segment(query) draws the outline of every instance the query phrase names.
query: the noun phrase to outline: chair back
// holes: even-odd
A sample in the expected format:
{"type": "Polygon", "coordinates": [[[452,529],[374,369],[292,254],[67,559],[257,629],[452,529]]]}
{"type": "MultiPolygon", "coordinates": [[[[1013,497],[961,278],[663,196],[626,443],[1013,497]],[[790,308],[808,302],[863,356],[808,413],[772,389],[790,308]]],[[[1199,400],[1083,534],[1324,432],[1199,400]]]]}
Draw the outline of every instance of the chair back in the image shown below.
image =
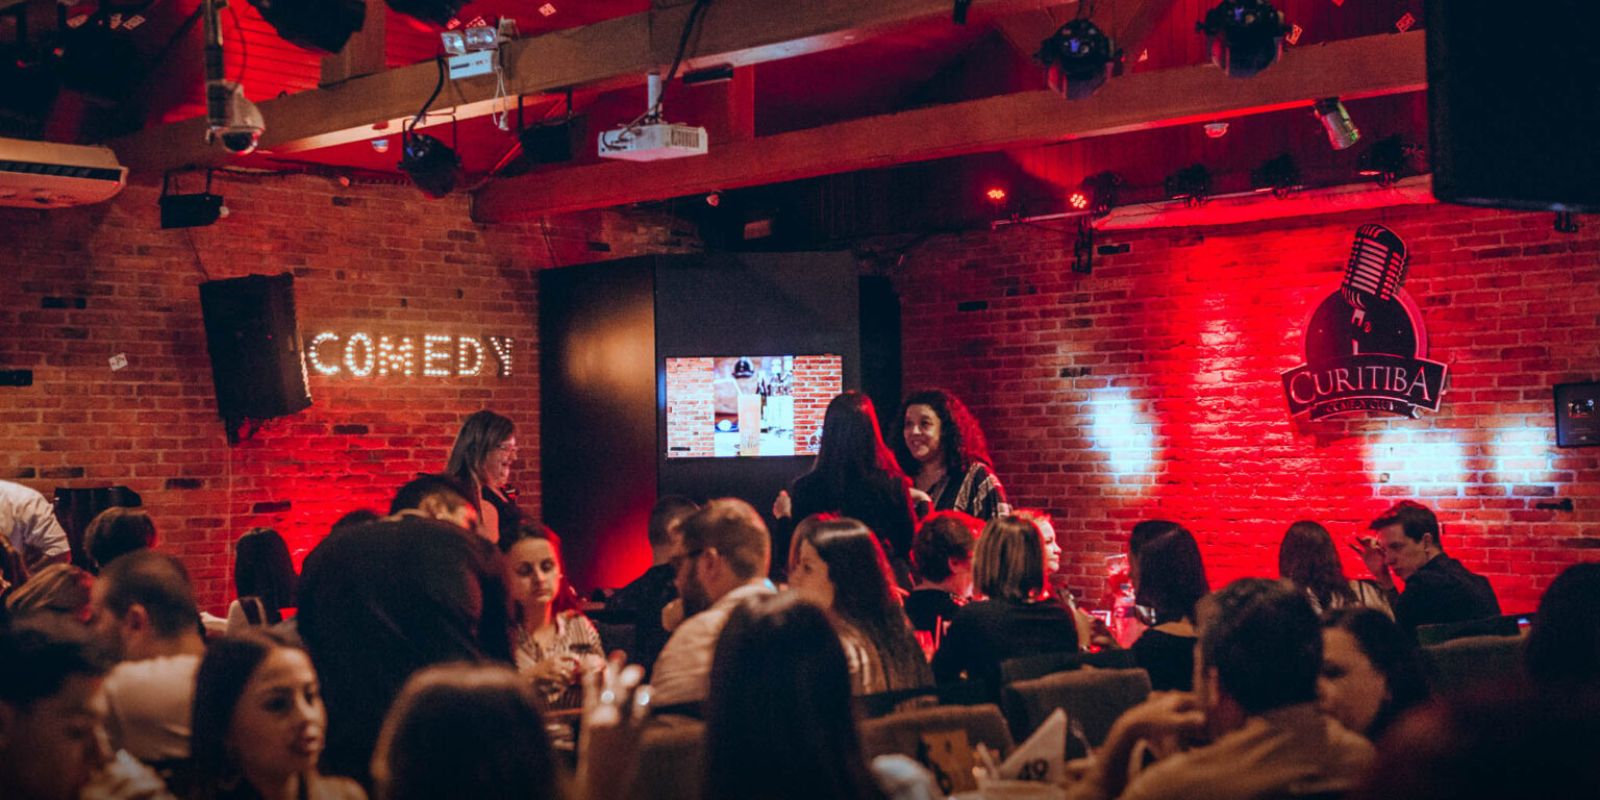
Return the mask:
{"type": "Polygon", "coordinates": [[[901,754],[916,758],[927,734],[960,730],[965,732],[969,745],[985,744],[989,749],[998,753],[1007,753],[1012,749],[1013,740],[998,706],[987,704],[964,706],[937,706],[903,711],[863,722],[860,728],[863,746],[869,759],[885,754],[901,754]]]}
{"type": "Polygon", "coordinates": [[[698,800],[701,796],[701,785],[703,776],[705,724],[699,720],[673,715],[655,717],[642,735],[637,756],[638,772],[627,795],[630,800],[698,800]]]}
{"type": "Polygon", "coordinates": [[[1416,633],[1418,643],[1425,646],[1468,637],[1493,636],[1515,637],[1521,633],[1521,622],[1531,616],[1524,614],[1489,617],[1448,623],[1418,626],[1416,633]]]}
{"type": "Polygon", "coordinates": [[[1515,636],[1490,635],[1459,638],[1422,647],[1431,687],[1435,693],[1443,695],[1458,694],[1475,686],[1489,682],[1502,683],[1521,680],[1523,676],[1523,638],[1515,636]]]}
{"type": "Polygon", "coordinates": [[[1019,739],[1026,739],[1057,708],[1065,709],[1070,723],[1076,722],[1090,746],[1097,746],[1104,741],[1112,725],[1122,713],[1146,699],[1152,690],[1149,676],[1144,669],[1080,669],[1012,683],[1003,689],[1003,703],[1012,733],[1019,739]]]}
{"type": "Polygon", "coordinates": [[[1002,685],[1039,678],[1052,674],[1079,669],[1088,666],[1104,669],[1132,669],[1138,666],[1134,651],[1125,649],[1109,649],[1093,653],[1075,652],[1045,653],[1006,660],[1000,664],[1000,677],[1002,685]]]}

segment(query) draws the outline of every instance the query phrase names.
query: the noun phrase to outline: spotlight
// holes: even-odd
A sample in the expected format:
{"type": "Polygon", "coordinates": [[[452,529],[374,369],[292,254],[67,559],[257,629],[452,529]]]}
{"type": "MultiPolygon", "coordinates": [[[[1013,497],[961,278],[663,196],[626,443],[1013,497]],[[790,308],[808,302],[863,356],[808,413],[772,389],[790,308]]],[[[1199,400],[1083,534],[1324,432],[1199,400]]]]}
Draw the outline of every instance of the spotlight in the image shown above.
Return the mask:
{"type": "Polygon", "coordinates": [[[162,229],[172,229],[209,226],[228,213],[222,196],[211,193],[211,173],[207,171],[205,190],[201,193],[183,194],[171,192],[171,176],[164,176],[162,194],[158,200],[160,211],[160,225],[162,229]]]}
{"type": "Polygon", "coordinates": [[[1212,62],[1233,78],[1250,78],[1273,64],[1281,55],[1286,28],[1282,14],[1267,0],[1223,0],[1207,14],[1203,21],[1196,24],[1196,30],[1206,34],[1212,62]]]}
{"type": "Polygon", "coordinates": [[[1297,165],[1290,154],[1285,153],[1265,162],[1251,173],[1252,188],[1259,191],[1269,190],[1280,199],[1287,197],[1302,188],[1302,177],[1297,165]]]}
{"type": "Polygon", "coordinates": [[[1211,139],[1219,139],[1223,137],[1228,133],[1229,127],[1229,122],[1211,122],[1203,125],[1203,130],[1206,136],[1211,139]]]}
{"type": "Polygon", "coordinates": [[[985,196],[988,201],[997,205],[1004,203],[1008,196],[1006,190],[1000,187],[991,187],[985,192],[985,196]]]}
{"type": "Polygon", "coordinates": [[[1078,211],[1088,210],[1089,204],[1089,200],[1086,194],[1080,191],[1074,191],[1069,195],[1068,200],[1069,205],[1073,210],[1078,211]]]}
{"type": "Polygon", "coordinates": [[[352,34],[365,26],[365,0],[249,0],[265,21],[272,25],[281,38],[304,49],[334,54],[341,51],[352,34]]]}
{"type": "Polygon", "coordinates": [[[1069,21],[1041,43],[1041,48],[1034,58],[1047,68],[1047,80],[1050,88],[1071,101],[1088,98],[1105,83],[1122,55],[1120,50],[1116,50],[1111,40],[1089,19],[1080,17],[1069,21]]]}
{"type": "Polygon", "coordinates": [[[1203,164],[1194,164],[1169,175],[1164,182],[1165,191],[1169,199],[1186,201],[1190,205],[1201,205],[1211,193],[1211,174],[1203,164]]]}
{"type": "Polygon", "coordinates": [[[1421,153],[1421,147],[1406,141],[1401,135],[1393,135],[1374,143],[1359,159],[1358,172],[1361,176],[1375,178],[1380,185],[1389,186],[1399,179],[1417,173],[1414,163],[1421,153]]]}
{"type": "Polygon", "coordinates": [[[446,26],[457,14],[465,4],[465,0],[386,0],[388,6],[396,12],[442,27],[446,26]]]}
{"type": "Polygon", "coordinates": [[[436,138],[426,134],[408,132],[404,135],[402,147],[403,156],[399,166],[425,195],[434,198],[441,198],[449,194],[455,186],[460,168],[460,160],[456,152],[436,138]]]}
{"type": "Polygon", "coordinates": [[[1085,178],[1081,183],[1079,189],[1069,200],[1077,210],[1089,210],[1094,217],[1106,216],[1117,203],[1119,190],[1123,183],[1122,179],[1113,172],[1105,171],[1085,178]],[[1083,204],[1078,206],[1078,200],[1081,196],[1083,204]]]}
{"type": "Polygon", "coordinates": [[[1338,97],[1318,99],[1314,104],[1314,111],[1327,133],[1331,147],[1336,150],[1344,150],[1355,144],[1360,139],[1360,133],[1338,97]]]}

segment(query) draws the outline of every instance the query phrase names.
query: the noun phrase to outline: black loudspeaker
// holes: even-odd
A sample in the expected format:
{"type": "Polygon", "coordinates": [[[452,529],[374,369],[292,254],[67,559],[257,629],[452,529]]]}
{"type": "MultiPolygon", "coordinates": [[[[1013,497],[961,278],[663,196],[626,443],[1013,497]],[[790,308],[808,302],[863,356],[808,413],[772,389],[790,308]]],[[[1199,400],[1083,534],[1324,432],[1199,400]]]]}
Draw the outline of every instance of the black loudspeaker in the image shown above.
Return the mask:
{"type": "Polygon", "coordinates": [[[1524,8],[1490,0],[1446,0],[1426,3],[1427,79],[1434,194],[1443,201],[1494,207],[1600,213],[1600,148],[1595,145],[1596,130],[1600,130],[1600,48],[1593,42],[1593,26],[1579,21],[1593,18],[1592,0],[1555,0],[1524,8]]]}
{"type": "Polygon", "coordinates": [[[286,273],[274,276],[253,275],[234,279],[205,282],[199,288],[219,414],[228,424],[231,435],[239,422],[272,418],[294,413],[311,405],[302,348],[296,321],[292,274],[286,273]]]}

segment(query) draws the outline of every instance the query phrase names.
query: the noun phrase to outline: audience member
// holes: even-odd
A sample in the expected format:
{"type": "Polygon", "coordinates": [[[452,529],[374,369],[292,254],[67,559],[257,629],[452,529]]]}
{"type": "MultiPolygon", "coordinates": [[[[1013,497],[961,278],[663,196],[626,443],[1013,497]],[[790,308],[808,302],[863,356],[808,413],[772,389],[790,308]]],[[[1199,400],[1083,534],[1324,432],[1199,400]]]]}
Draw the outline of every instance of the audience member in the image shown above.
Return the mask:
{"type": "Polygon", "coordinates": [[[1600,563],[1593,562],[1573,565],[1562,572],[1551,584],[1541,599],[1533,626],[1526,642],[1525,660],[1528,677],[1536,687],[1554,697],[1586,695],[1600,701],[1600,563]]]}
{"type": "Polygon", "coordinates": [[[283,610],[295,607],[295,589],[298,578],[287,545],[281,536],[272,528],[258,527],[246,532],[235,544],[234,581],[237,598],[230,604],[227,614],[227,633],[237,633],[248,627],[275,625],[284,621],[283,610]]]}
{"type": "Polygon", "coordinates": [[[1144,545],[1166,534],[1184,528],[1179,523],[1169,520],[1154,519],[1143,520],[1135,524],[1131,530],[1128,542],[1129,568],[1129,580],[1137,587],[1139,579],[1139,557],[1144,545]]]}
{"type": "Polygon", "coordinates": [[[518,454],[514,423],[507,417],[486,409],[469,415],[460,428],[448,458],[445,472],[468,490],[468,498],[477,510],[482,521],[478,532],[493,542],[504,536],[514,537],[523,516],[509,487],[510,472],[518,454]]]}
{"type": "Polygon", "coordinates": [[[984,435],[975,418],[958,397],[943,389],[931,389],[912,393],[902,406],[898,419],[902,425],[902,435],[894,438],[894,451],[901,469],[912,478],[917,497],[933,511],[953,510],[969,514],[985,521],[1009,512],[1004,488],[993,470],[984,435]]]}
{"type": "Polygon", "coordinates": [[[1135,641],[1131,648],[1138,664],[1148,672],[1154,690],[1193,690],[1194,649],[1198,640],[1194,622],[1196,604],[1210,590],[1197,542],[1188,530],[1180,526],[1175,527],[1143,543],[1131,564],[1138,564],[1136,576],[1136,602],[1153,610],[1152,626],[1135,641]]]}
{"type": "Polygon", "coordinates": [[[190,752],[190,728],[195,675],[206,646],[199,627],[199,612],[187,571],[175,557],[152,550],[141,550],[118,557],[103,569],[93,587],[94,629],[99,640],[122,660],[104,681],[109,710],[108,727],[111,744],[154,766],[187,760],[190,752]]]}
{"type": "Polygon", "coordinates": [[[983,523],[975,517],[956,511],[940,511],[922,520],[914,539],[911,553],[915,585],[904,601],[904,610],[914,630],[932,634],[936,644],[943,631],[943,626],[953,619],[958,609],[967,602],[972,592],[973,580],[973,551],[983,523]]]}
{"type": "Polygon", "coordinates": [[[649,672],[668,637],[668,632],[662,624],[662,612],[677,596],[671,557],[677,550],[680,537],[678,528],[682,521],[700,507],[690,499],[677,495],[665,495],[658,499],[651,511],[647,528],[647,536],[652,558],[652,566],[639,577],[613,594],[607,603],[606,611],[625,615],[635,624],[635,643],[629,658],[649,672]]]}
{"type": "Polygon", "coordinates": [[[984,681],[998,692],[1000,662],[1022,656],[1078,650],[1078,633],[1074,619],[1066,609],[1044,598],[1046,554],[1040,531],[1033,521],[1013,515],[997,516],[986,525],[976,544],[973,570],[976,591],[986,599],[970,602],[958,611],[932,661],[933,674],[941,684],[963,678],[984,681]]]}
{"type": "Polygon", "coordinates": [[[0,535],[0,627],[4,626],[6,620],[3,607],[5,601],[13,590],[25,583],[29,578],[29,572],[21,554],[17,550],[9,537],[0,535]]]}
{"type": "Polygon", "coordinates": [[[346,513],[334,522],[330,529],[330,533],[381,519],[381,515],[369,508],[359,508],[346,513]]]}
{"type": "Polygon", "coordinates": [[[365,792],[352,780],[321,775],[316,766],[324,744],[327,719],[316,674],[306,653],[280,636],[267,631],[250,631],[216,640],[207,651],[197,673],[194,686],[192,790],[188,795],[195,800],[259,798],[263,800],[365,800],[365,792]]]}
{"type": "Polygon", "coordinates": [[[1440,538],[1440,526],[1434,513],[1424,505],[1413,501],[1400,501],[1373,521],[1369,527],[1378,535],[1362,539],[1364,561],[1380,585],[1393,596],[1394,584],[1391,571],[1405,581],[1405,591],[1392,601],[1396,620],[1406,630],[1414,632],[1418,626],[1480,619],[1500,615],[1500,605],[1491,584],[1445,553],[1440,538]]]}
{"type": "Polygon", "coordinates": [[[469,532],[479,532],[481,522],[477,508],[469,499],[470,492],[449,475],[420,474],[398,489],[389,509],[390,518],[405,516],[418,517],[446,522],[469,532]]]}
{"type": "MultiPolygon", "coordinates": [[[[861,521],[877,535],[896,572],[897,583],[910,586],[909,567],[905,566],[914,534],[915,516],[909,492],[911,485],[881,437],[872,401],[863,393],[851,391],[840,394],[830,402],[825,413],[821,443],[813,468],[793,482],[788,492],[781,494],[774,506],[774,516],[799,521],[817,513],[831,513],[861,521]]],[[[788,542],[783,540],[780,552],[787,552],[788,542]]]]}
{"type": "Polygon", "coordinates": [[[154,548],[158,537],[156,527],[148,512],[144,508],[112,507],[104,510],[94,517],[84,529],[84,546],[97,570],[103,570],[114,560],[126,554],[154,548]]]}
{"type": "Polygon", "coordinates": [[[903,756],[880,757],[867,764],[850,701],[851,681],[838,633],[825,613],[794,595],[757,598],[733,609],[716,647],[710,679],[717,689],[708,700],[702,797],[710,800],[848,798],[893,798],[897,800],[928,800],[941,796],[930,774],[903,756]]]}
{"type": "Polygon", "coordinates": [[[4,535],[21,556],[30,573],[54,563],[67,563],[72,556],[67,536],[55,517],[53,505],[40,493],[26,486],[8,481],[0,480],[0,535],[4,535]]]}
{"type": "Polygon", "coordinates": [[[819,515],[804,520],[796,530],[789,568],[790,586],[799,596],[832,613],[848,661],[853,694],[864,695],[924,687],[933,684],[928,664],[910,628],[894,586],[893,576],[875,535],[858,521],[844,518],[826,519],[819,515]]]}
{"type": "Polygon", "coordinates": [[[82,625],[90,624],[94,613],[91,598],[94,576],[84,570],[69,564],[53,564],[46,567],[9,595],[5,602],[7,612],[12,619],[19,622],[37,615],[59,616],[82,625]]]}
{"type": "Polygon", "coordinates": [[[766,579],[770,558],[770,542],[767,530],[756,511],[741,500],[728,498],[713,500],[681,522],[681,551],[674,556],[677,588],[687,617],[677,626],[657,660],[652,678],[653,696],[658,705],[667,706],[701,701],[707,697],[709,675],[716,641],[733,608],[749,598],[774,593],[774,588],[766,579]]]}
{"type": "Polygon", "coordinates": [[[565,796],[560,767],[556,764],[539,710],[540,702],[526,681],[504,666],[456,664],[432,667],[417,673],[406,683],[385,720],[372,761],[376,800],[435,800],[439,798],[473,798],[477,800],[560,800],[565,796]]]}
{"type": "Polygon", "coordinates": [[[506,586],[513,612],[511,635],[514,660],[519,673],[530,680],[539,694],[543,709],[578,708],[583,700],[579,679],[586,673],[597,670],[605,664],[600,638],[593,624],[577,610],[576,595],[565,582],[558,541],[550,530],[525,519],[515,533],[501,537],[499,543],[505,555],[506,586]]]}
{"type": "Polygon", "coordinates": [[[1203,603],[1195,693],[1157,693],[1119,718],[1085,778],[1072,788],[1072,800],[1119,797],[1129,800],[1176,800],[1270,798],[1339,793],[1353,788],[1374,759],[1372,744],[1319,713],[1314,704],[1322,661],[1322,637],[1318,620],[1303,594],[1290,584],[1260,579],[1242,579],[1231,584],[1203,603]],[[1211,744],[1165,757],[1130,780],[1129,766],[1139,741],[1208,734],[1211,744]]]}
{"type": "Polygon", "coordinates": [[[1290,581],[1307,593],[1314,609],[1319,613],[1347,607],[1365,607],[1375,609],[1392,618],[1393,613],[1382,590],[1373,582],[1346,578],[1338,553],[1328,530],[1317,522],[1302,520],[1294,523],[1288,528],[1280,544],[1278,563],[1279,577],[1290,581]]]}
{"type": "Polygon", "coordinates": [[[1376,742],[1402,714],[1427,701],[1429,692],[1422,656],[1415,642],[1386,615],[1374,608],[1348,607],[1331,612],[1324,620],[1322,673],[1319,685],[1319,704],[1322,710],[1348,728],[1376,742]]]}
{"type": "Polygon", "coordinates": [[[411,674],[432,664],[493,658],[510,663],[508,605],[498,554],[483,538],[463,535],[458,526],[409,514],[331,533],[306,557],[298,588],[298,630],[318,671],[330,721],[323,767],[328,773],[355,778],[365,785],[371,753],[385,711],[411,674]]]}

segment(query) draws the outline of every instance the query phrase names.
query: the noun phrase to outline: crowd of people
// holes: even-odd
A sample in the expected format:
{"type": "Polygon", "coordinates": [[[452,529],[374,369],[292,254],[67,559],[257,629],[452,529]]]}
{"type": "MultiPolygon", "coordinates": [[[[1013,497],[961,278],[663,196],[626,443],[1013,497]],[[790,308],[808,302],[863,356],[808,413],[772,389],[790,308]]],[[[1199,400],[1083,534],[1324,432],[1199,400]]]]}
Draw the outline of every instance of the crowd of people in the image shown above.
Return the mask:
{"type": "Polygon", "coordinates": [[[1418,632],[1500,616],[1491,584],[1445,553],[1439,520],[1427,506],[1404,500],[1376,518],[1354,544],[1372,576],[1347,576],[1331,533],[1316,521],[1294,521],[1282,536],[1276,579],[1246,578],[1212,590],[1197,537],[1176,520],[1143,519],[1128,531],[1127,555],[1138,636],[1118,638],[1109,614],[1086,609],[1056,579],[1063,557],[1049,513],[1011,507],[972,414],[948,391],[914,392],[898,415],[904,428],[886,444],[870,399],[848,391],[828,405],[818,457],[773,503],[773,526],[743,499],[660,497],[647,525],[653,565],[629,585],[584,605],[566,579],[559,537],[518,506],[508,478],[517,453],[513,421],[489,410],[466,418],[443,471],[401,485],[387,511],[353,510],[307,555],[298,574],[283,538],[267,527],[247,530],[232,549],[235,599],[222,617],[202,613],[185,565],[164,550],[148,512],[110,508],[87,527],[85,567],[67,564],[66,537],[22,486],[0,484],[6,520],[0,629],[0,795],[23,798],[607,798],[639,795],[632,782],[644,729],[680,717],[703,725],[702,797],[934,798],[944,795],[916,753],[868,758],[859,727],[869,699],[891,697],[890,708],[940,701],[949,686],[994,703],[1012,659],[1123,650],[1156,691],[1124,712],[1089,757],[1068,766],[1070,798],[1443,797],[1517,794],[1504,776],[1481,774],[1515,754],[1567,786],[1598,785],[1584,749],[1600,736],[1600,564],[1571,565],[1548,589],[1525,642],[1525,670],[1501,678],[1488,696],[1442,696],[1432,687],[1418,632]]]}

